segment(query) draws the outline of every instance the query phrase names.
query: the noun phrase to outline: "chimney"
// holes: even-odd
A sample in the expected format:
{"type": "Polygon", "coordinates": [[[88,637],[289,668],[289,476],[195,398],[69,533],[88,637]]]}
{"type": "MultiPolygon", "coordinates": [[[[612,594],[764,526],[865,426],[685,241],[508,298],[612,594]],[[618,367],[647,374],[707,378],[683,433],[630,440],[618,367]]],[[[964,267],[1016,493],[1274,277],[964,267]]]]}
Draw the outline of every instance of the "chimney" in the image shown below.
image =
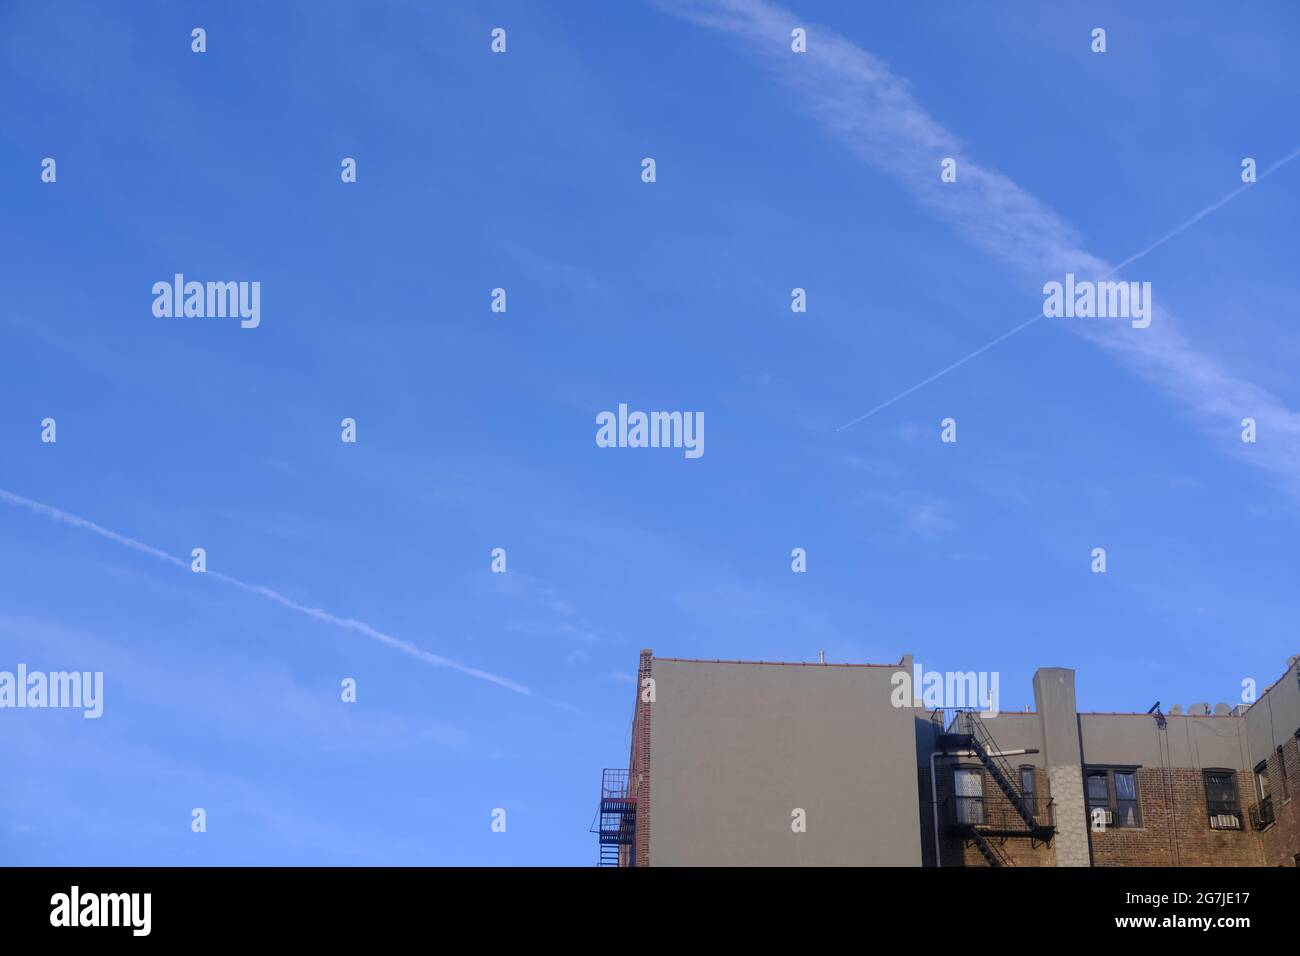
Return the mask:
{"type": "Polygon", "coordinates": [[[1043,756],[1056,809],[1056,866],[1090,866],[1091,862],[1083,784],[1080,727],[1075,694],[1075,671],[1067,668],[1041,668],[1034,673],[1033,683],[1035,702],[1043,737],[1043,756]]]}

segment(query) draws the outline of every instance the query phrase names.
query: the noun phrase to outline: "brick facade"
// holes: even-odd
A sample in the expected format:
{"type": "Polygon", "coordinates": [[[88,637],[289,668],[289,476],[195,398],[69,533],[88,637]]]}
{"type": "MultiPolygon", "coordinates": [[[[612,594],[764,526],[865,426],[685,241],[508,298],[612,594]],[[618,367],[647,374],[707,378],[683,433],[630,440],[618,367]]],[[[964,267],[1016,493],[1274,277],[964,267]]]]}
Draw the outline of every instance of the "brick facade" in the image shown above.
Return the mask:
{"type": "MultiPolygon", "coordinates": [[[[1056,840],[1046,843],[1024,837],[991,837],[990,842],[1016,867],[1057,866],[1056,840]]],[[[943,833],[941,840],[944,866],[963,866],[984,867],[989,865],[975,844],[951,833],[943,833]]],[[[987,773],[982,770],[984,811],[988,820],[1011,819],[1016,815],[1013,806],[987,773]]],[[[941,778],[946,777],[948,784],[940,787],[941,817],[947,799],[952,796],[952,770],[956,767],[971,770],[979,769],[977,764],[967,761],[960,761],[953,766],[940,770],[941,778]]],[[[1039,806],[1047,806],[1051,796],[1047,773],[1040,769],[1035,772],[1035,787],[1039,806]]]]}
{"type": "MultiPolygon", "coordinates": [[[[1300,725],[1300,676],[1300,658],[1291,658],[1286,673],[1249,707],[1221,707],[1213,715],[1205,705],[1144,713],[1100,713],[1076,711],[1073,670],[1046,667],[1035,674],[1036,710],[995,716],[974,735],[951,732],[952,714],[943,723],[918,715],[916,794],[920,835],[918,861],[922,866],[989,866],[985,846],[997,865],[1030,866],[1173,867],[1300,866],[1300,725]],[[1092,828],[1085,795],[1089,771],[1107,770],[1112,810],[1124,809],[1119,787],[1121,775],[1133,773],[1137,785],[1138,826],[1092,828]],[[1055,826],[1048,841],[1034,835],[978,755],[1001,764],[1017,787],[1026,768],[1032,772],[1035,821],[1055,826]],[[1234,774],[1235,813],[1216,808],[1216,816],[1238,818],[1239,829],[1211,825],[1206,772],[1234,774]],[[1268,753],[1269,804],[1262,805],[1252,761],[1268,753]],[[978,776],[964,781],[962,797],[955,791],[958,769],[978,776]]],[[[651,651],[642,652],[638,671],[628,787],[637,805],[635,847],[620,854],[623,865],[651,866],[651,738],[654,696],[651,651]]],[[[1231,802],[1219,783],[1216,800],[1231,802]]],[[[766,839],[766,831],[755,830],[755,839],[766,839]]]]}
{"type": "Polygon", "coordinates": [[[648,867],[650,863],[650,830],[651,810],[650,797],[651,783],[650,774],[651,718],[653,694],[648,692],[646,680],[652,680],[652,650],[641,650],[636,687],[636,699],[629,778],[629,793],[637,802],[635,849],[635,866],[648,867]]]}
{"type": "MultiPolygon", "coordinates": [[[[1136,773],[1141,826],[1132,828],[1112,826],[1099,831],[1090,827],[1088,833],[1094,866],[1255,866],[1263,863],[1259,836],[1251,830],[1242,806],[1242,830],[1219,830],[1210,827],[1203,771],[1187,768],[1140,768],[1136,773]]],[[[1237,775],[1239,801],[1249,797],[1249,782],[1237,775]]]]}
{"type": "MultiPolygon", "coordinates": [[[[1300,741],[1294,737],[1284,748],[1283,761],[1274,754],[1269,762],[1275,822],[1261,832],[1252,828],[1249,810],[1257,804],[1253,776],[1236,773],[1241,826],[1239,830],[1211,828],[1203,770],[1187,768],[1138,768],[1137,775],[1141,826],[1088,829],[1083,861],[1073,865],[1116,866],[1297,866],[1300,847],[1300,741]],[[1283,762],[1286,766],[1287,800],[1281,785],[1283,762]]],[[[940,849],[943,865],[981,867],[989,865],[974,842],[954,834],[948,824],[955,768],[976,769],[968,760],[939,765],[940,849]]],[[[1060,833],[1048,844],[1016,836],[990,839],[1015,867],[1071,865],[1062,861],[1062,841],[1060,833]]],[[[923,865],[934,865],[933,808],[928,770],[921,770],[919,777],[925,835],[923,865]]],[[[982,772],[985,809],[991,820],[1007,814],[1012,806],[986,773],[982,772]]],[[[1035,772],[1035,788],[1043,801],[1051,794],[1058,827],[1063,823],[1059,792],[1053,796],[1049,774],[1041,768],[1035,772]]],[[[1086,821],[1081,785],[1073,813],[1086,821]]],[[[1053,768],[1060,790],[1059,771],[1069,768],[1053,768]]]]}
{"type": "MultiPolygon", "coordinates": [[[[1293,736],[1283,746],[1283,754],[1281,760],[1275,751],[1267,760],[1271,786],[1271,799],[1276,822],[1259,833],[1261,863],[1270,866],[1300,866],[1300,739],[1293,736]],[[1283,776],[1282,767],[1285,763],[1285,790],[1282,784],[1283,776]]],[[[1252,806],[1258,806],[1253,779],[1242,782],[1242,801],[1252,806]]]]}

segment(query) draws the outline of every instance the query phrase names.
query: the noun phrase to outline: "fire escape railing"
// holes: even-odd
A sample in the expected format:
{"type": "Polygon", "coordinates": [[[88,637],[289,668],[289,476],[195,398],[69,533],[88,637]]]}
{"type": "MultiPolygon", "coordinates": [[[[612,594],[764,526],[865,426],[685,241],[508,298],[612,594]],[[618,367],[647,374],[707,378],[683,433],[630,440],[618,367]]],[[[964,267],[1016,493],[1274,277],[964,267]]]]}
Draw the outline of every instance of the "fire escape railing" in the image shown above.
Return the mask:
{"type": "MultiPolygon", "coordinates": [[[[1055,831],[1052,800],[1042,801],[1033,794],[1027,794],[1017,782],[1017,773],[999,752],[999,747],[976,710],[958,710],[946,734],[958,736],[976,755],[997,787],[1001,791],[1023,827],[1025,834],[1038,839],[1048,840],[1055,831]]],[[[1008,831],[1016,828],[1006,819],[998,829],[1008,831]]]]}
{"type": "Polygon", "coordinates": [[[940,805],[940,819],[945,827],[968,836],[971,829],[978,829],[987,835],[1011,837],[1029,837],[1047,842],[1046,830],[1054,827],[1054,801],[1049,798],[1039,798],[1032,795],[1022,797],[1035,821],[1035,827],[1027,827],[1020,807],[1012,807],[1009,802],[993,801],[981,796],[960,796],[952,795],[945,798],[940,805]]]}
{"type": "Polygon", "coordinates": [[[590,832],[598,834],[599,849],[598,866],[635,866],[636,808],[636,798],[629,790],[629,770],[620,768],[605,768],[602,773],[601,795],[596,820],[590,832]]]}
{"type": "Polygon", "coordinates": [[[953,795],[944,800],[940,808],[942,818],[948,830],[974,844],[990,866],[1012,866],[1010,859],[1000,848],[1008,838],[1029,838],[1031,842],[1050,842],[1055,832],[1053,800],[1024,790],[1020,785],[1018,772],[1009,764],[976,710],[936,710],[932,716],[938,733],[936,746],[942,751],[974,754],[1005,800],[990,799],[990,795],[953,795]]]}
{"type": "Polygon", "coordinates": [[[1250,808],[1250,815],[1253,828],[1258,831],[1266,828],[1275,822],[1275,816],[1272,798],[1268,796],[1263,798],[1254,806],[1250,808]]]}

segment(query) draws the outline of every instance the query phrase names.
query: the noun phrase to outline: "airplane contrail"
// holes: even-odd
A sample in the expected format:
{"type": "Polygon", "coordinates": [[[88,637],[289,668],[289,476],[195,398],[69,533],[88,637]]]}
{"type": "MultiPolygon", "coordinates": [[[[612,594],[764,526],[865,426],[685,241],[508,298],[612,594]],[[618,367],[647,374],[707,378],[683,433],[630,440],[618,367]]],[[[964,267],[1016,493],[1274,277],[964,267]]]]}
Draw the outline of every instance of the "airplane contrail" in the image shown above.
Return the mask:
{"type": "MultiPolygon", "coordinates": [[[[505,678],[458,662],[422,649],[410,642],[385,633],[362,621],[341,617],[321,609],[301,604],[268,587],[248,583],[217,571],[206,571],[205,576],[217,579],[247,592],[259,595],[306,616],[363,635],[432,665],[449,668],[524,695],[532,696],[531,689],[505,678]]],[[[119,544],[190,571],[190,563],[155,547],[110,530],[81,517],[4,490],[0,488],[0,501],[29,510],[63,524],[88,531],[119,544]]]]}
{"type": "MultiPolygon", "coordinates": [[[[1140,251],[1130,256],[1101,275],[1100,279],[1106,279],[1140,259],[1180,234],[1202,219],[1230,202],[1242,193],[1266,178],[1278,169],[1300,156],[1300,148],[1296,148],[1257,175],[1255,182],[1242,184],[1217,201],[1209,205],[1140,251]]],[[[1043,315],[1041,309],[1028,319],[991,340],[957,361],[841,426],[836,431],[843,431],[863,421],[960,367],[994,346],[1037,322],[1043,315]]]]}
{"type": "MultiPolygon", "coordinates": [[[[805,55],[791,56],[791,27],[804,19],[768,0],[654,0],[666,12],[739,40],[745,49],[758,53],[806,106],[815,120],[862,162],[902,183],[927,213],[948,224],[963,241],[1011,269],[1025,286],[1040,289],[1045,277],[1073,272],[1092,278],[1134,264],[1256,185],[1245,181],[1115,267],[1087,251],[1084,238],[1049,206],[1007,177],[971,158],[968,147],[921,105],[906,78],[894,72],[886,62],[826,27],[814,28],[815,44],[805,55]],[[942,156],[960,160],[963,185],[943,182],[936,167],[942,156]]],[[[1300,411],[1269,390],[1235,373],[1218,351],[1196,348],[1162,298],[1150,328],[1137,335],[1111,323],[1075,323],[1064,327],[1098,346],[1141,380],[1150,383],[1192,417],[1221,449],[1267,472],[1292,494],[1300,495],[1300,411]],[[1232,429],[1247,416],[1272,438],[1266,445],[1236,442],[1232,429]]],[[[1038,322],[1042,309],[978,348],[838,428],[841,433],[960,367],[1038,322]]],[[[1258,184],[1300,157],[1294,148],[1254,178],[1258,184]]],[[[1238,171],[1231,164],[1220,172],[1225,179],[1238,180],[1238,171]]]]}

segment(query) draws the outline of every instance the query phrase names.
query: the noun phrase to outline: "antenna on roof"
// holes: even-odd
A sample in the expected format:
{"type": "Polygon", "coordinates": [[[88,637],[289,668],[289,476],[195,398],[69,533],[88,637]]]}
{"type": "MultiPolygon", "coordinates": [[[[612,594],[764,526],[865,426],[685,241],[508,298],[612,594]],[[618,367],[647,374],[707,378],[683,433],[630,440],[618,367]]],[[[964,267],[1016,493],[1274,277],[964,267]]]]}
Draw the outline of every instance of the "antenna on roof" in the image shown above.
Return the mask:
{"type": "Polygon", "coordinates": [[[1162,729],[1166,728],[1166,720],[1164,715],[1159,711],[1160,701],[1156,701],[1146,713],[1155,717],[1158,727],[1162,729]]]}

